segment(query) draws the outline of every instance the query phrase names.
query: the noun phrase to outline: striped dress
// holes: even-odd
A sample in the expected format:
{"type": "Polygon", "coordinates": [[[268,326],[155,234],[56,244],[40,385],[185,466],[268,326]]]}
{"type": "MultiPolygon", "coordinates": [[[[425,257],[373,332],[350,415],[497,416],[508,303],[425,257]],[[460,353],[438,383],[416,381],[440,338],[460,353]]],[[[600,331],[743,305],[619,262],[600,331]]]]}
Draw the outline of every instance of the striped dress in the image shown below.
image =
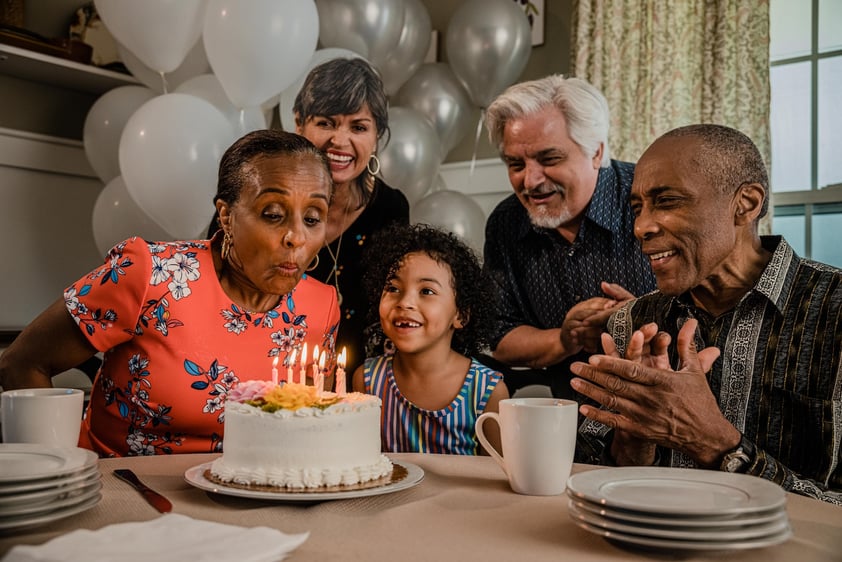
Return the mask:
{"type": "Polygon", "coordinates": [[[472,359],[460,392],[448,406],[438,411],[426,410],[415,405],[403,396],[394,379],[392,355],[366,359],[364,369],[365,392],[377,396],[382,400],[381,429],[383,451],[389,452],[409,452],[475,455],[479,453],[480,445],[476,437],[475,424],[478,416],[482,414],[495,387],[502,379],[502,375],[472,359]]]}

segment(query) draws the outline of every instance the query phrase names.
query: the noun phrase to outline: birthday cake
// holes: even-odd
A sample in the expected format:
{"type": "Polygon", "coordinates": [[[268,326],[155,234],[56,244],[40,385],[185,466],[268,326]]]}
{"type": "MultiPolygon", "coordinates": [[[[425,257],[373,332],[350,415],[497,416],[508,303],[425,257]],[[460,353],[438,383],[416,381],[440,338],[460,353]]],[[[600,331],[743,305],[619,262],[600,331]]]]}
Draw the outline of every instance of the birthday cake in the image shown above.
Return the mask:
{"type": "Polygon", "coordinates": [[[224,428],[223,455],[213,462],[208,472],[211,479],[219,483],[249,487],[290,490],[336,489],[367,484],[374,485],[392,475],[392,462],[381,453],[380,428],[380,398],[360,393],[349,393],[341,396],[331,392],[316,393],[316,387],[287,383],[280,386],[266,381],[245,381],[231,390],[226,398],[224,428]]]}

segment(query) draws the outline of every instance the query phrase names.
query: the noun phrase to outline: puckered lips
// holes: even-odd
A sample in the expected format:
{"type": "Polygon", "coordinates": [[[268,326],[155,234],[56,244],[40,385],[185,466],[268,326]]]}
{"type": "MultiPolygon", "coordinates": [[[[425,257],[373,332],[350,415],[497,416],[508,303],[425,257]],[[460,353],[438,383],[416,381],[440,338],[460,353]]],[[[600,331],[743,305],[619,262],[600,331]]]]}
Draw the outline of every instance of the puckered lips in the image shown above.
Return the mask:
{"type": "Polygon", "coordinates": [[[300,269],[300,267],[298,263],[294,261],[286,261],[276,265],[276,269],[283,275],[292,276],[296,274],[300,269]]]}

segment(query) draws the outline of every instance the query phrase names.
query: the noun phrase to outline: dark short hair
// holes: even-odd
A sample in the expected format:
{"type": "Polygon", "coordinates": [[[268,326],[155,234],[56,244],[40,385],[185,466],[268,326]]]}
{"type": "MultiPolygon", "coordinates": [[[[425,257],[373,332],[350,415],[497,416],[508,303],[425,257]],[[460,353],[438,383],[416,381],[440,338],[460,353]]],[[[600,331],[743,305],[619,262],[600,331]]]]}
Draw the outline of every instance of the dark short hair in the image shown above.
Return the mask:
{"type": "Polygon", "coordinates": [[[362,58],[336,58],[320,64],[310,71],[295,99],[293,109],[298,126],[302,125],[312,116],[328,116],[352,114],[361,110],[363,105],[367,105],[374,119],[378,140],[389,134],[388,117],[388,100],[382,80],[373,66],[362,58]]]}
{"type": "Polygon", "coordinates": [[[386,284],[391,281],[409,253],[422,253],[450,269],[452,286],[455,294],[456,306],[465,326],[455,331],[450,347],[458,352],[470,356],[478,354],[490,341],[496,310],[496,293],[475,252],[454,235],[425,224],[409,225],[392,224],[374,234],[363,255],[363,264],[367,274],[364,281],[370,304],[370,321],[377,322],[380,299],[386,284]]]}
{"type": "Polygon", "coordinates": [[[722,194],[732,194],[744,184],[755,183],[760,184],[766,192],[759,217],[764,217],[768,210],[769,198],[768,194],[769,184],[767,169],[762,156],[753,141],[745,134],[733,128],[716,124],[694,124],[673,129],[660,137],[658,141],[682,138],[693,138],[699,142],[689,163],[693,166],[696,172],[709,178],[712,184],[718,186],[722,194]]]}
{"type": "Polygon", "coordinates": [[[217,190],[214,201],[222,200],[232,206],[238,201],[243,185],[248,181],[250,164],[258,157],[288,156],[314,160],[324,168],[329,186],[329,196],[332,196],[333,188],[329,164],[325,155],[306,138],[297,134],[273,129],[265,129],[251,132],[240,138],[226,150],[221,159],[219,168],[217,190]]]}

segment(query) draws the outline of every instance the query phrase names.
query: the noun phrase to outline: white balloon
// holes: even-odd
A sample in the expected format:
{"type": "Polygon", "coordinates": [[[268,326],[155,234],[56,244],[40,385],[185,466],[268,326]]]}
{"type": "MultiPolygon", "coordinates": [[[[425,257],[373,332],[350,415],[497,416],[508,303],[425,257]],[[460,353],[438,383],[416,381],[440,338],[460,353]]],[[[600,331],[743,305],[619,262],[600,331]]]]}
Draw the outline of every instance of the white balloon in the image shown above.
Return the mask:
{"type": "Polygon", "coordinates": [[[181,64],[174,71],[165,73],[163,79],[161,74],[148,67],[127,48],[117,42],[118,52],[122,61],[132,75],[145,85],[160,94],[173,92],[177,87],[190,78],[203,74],[210,73],[211,69],[204,50],[203,41],[197,41],[193,48],[189,51],[181,64]]]}
{"type": "Polygon", "coordinates": [[[470,129],[473,105],[469,96],[447,63],[426,63],[404,84],[393,99],[394,104],[415,109],[427,117],[433,125],[440,139],[444,156],[458,144],[470,129]]]}
{"type": "Polygon", "coordinates": [[[434,179],[438,173],[442,158],[441,145],[435,130],[425,116],[413,109],[392,106],[389,110],[389,124],[391,135],[387,146],[378,153],[381,164],[381,175],[385,182],[403,192],[411,204],[421,198],[430,188],[434,179]]]}
{"type": "Polygon", "coordinates": [[[200,38],[206,4],[204,0],[145,0],[141,1],[121,0],[95,0],[95,6],[98,14],[115,39],[126,47],[148,67],[159,73],[173,72],[182,63],[186,55],[200,38]]]}
{"type": "Polygon", "coordinates": [[[477,106],[484,108],[507,87],[515,82],[527,64],[531,50],[531,29],[526,15],[520,6],[510,0],[470,0],[459,7],[449,21],[445,41],[449,64],[477,106]]]}
{"type": "Polygon", "coordinates": [[[138,236],[150,241],[164,241],[173,238],[168,233],[141,209],[131,197],[121,176],[117,176],[107,183],[97,198],[92,212],[92,228],[97,248],[103,256],[107,254],[114,245],[132,236],[138,236]]]}
{"type": "Polygon", "coordinates": [[[86,116],[83,129],[83,145],[88,160],[98,177],[105,183],[120,175],[118,149],[123,128],[133,113],[142,105],[156,96],[155,92],[143,86],[121,86],[108,91],[97,99],[91,107],[86,116]]]}
{"type": "Polygon", "coordinates": [[[260,106],[281,92],[302,74],[317,45],[319,29],[318,12],[313,0],[210,0],[204,23],[203,42],[212,68],[229,98],[236,107],[243,108],[260,106]]]}
{"type": "Polygon", "coordinates": [[[410,209],[410,219],[413,224],[422,223],[429,224],[450,232],[457,236],[481,255],[484,242],[484,233],[486,218],[482,209],[479,204],[468,196],[460,192],[447,190],[433,192],[412,205],[410,209]]]}
{"type": "Polygon", "coordinates": [[[390,95],[395,94],[406,81],[416,72],[423,62],[429,47],[432,27],[429,14],[421,0],[405,0],[405,11],[402,31],[396,46],[388,52],[378,67],[382,76],[386,92],[390,95]]]}
{"type": "Polygon", "coordinates": [[[302,74],[297,80],[283,91],[280,96],[279,115],[283,129],[286,131],[295,131],[295,122],[293,110],[295,99],[299,92],[310,71],[317,66],[325,62],[338,58],[360,58],[360,55],[350,50],[338,48],[327,48],[315,51],[312,56],[306,70],[302,74]]]}
{"type": "Polygon", "coordinates": [[[205,74],[189,79],[176,89],[176,93],[182,93],[196,96],[209,102],[222,112],[232,125],[236,133],[241,136],[249,132],[267,127],[267,122],[264,114],[260,107],[241,109],[236,108],[227,97],[223,88],[216,76],[212,74],[205,74]]]}
{"type": "Polygon", "coordinates": [[[378,69],[398,43],[404,25],[405,0],[317,0],[319,20],[319,39],[322,46],[348,49],[361,55],[378,69]]]}
{"type": "Polygon", "coordinates": [[[139,108],[131,117],[126,125],[120,140],[119,158],[123,179],[131,196],[143,210],[175,238],[191,238],[206,228],[214,212],[212,201],[215,190],[219,162],[223,152],[236,138],[232,126],[221,112],[209,102],[194,96],[178,93],[157,96],[139,108]]]}

